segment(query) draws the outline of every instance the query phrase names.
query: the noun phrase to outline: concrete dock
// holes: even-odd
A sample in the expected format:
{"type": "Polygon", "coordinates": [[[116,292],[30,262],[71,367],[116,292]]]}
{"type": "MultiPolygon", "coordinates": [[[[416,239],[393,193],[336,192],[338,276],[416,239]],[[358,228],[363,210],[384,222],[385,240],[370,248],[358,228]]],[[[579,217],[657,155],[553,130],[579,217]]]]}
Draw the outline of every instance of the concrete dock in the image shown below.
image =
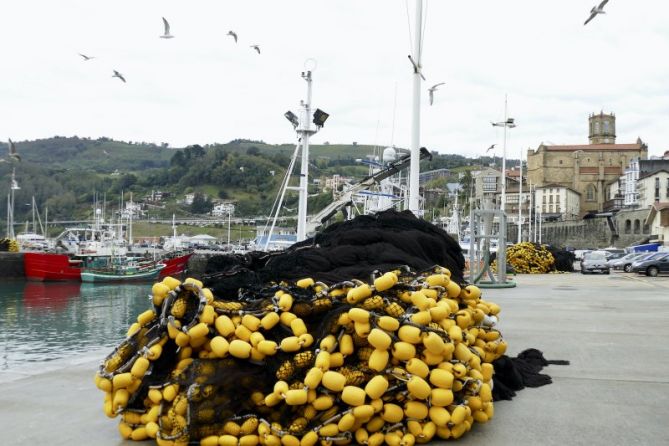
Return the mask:
{"type": "MultiPolygon", "coordinates": [[[[502,305],[500,328],[509,345],[509,354],[513,356],[527,348],[533,347],[543,351],[547,359],[565,359],[572,362],[570,366],[549,366],[543,371],[553,377],[553,384],[539,388],[522,390],[514,400],[495,403],[495,417],[485,425],[478,424],[456,443],[462,445],[660,445],[669,443],[669,277],[650,278],[618,273],[607,276],[574,274],[524,275],[516,277],[518,287],[510,289],[484,290],[484,298],[502,305]]],[[[95,361],[88,357],[64,363],[55,371],[43,373],[38,366],[27,375],[0,373],[0,430],[3,444],[21,445],[34,444],[67,445],[92,444],[101,446],[135,444],[120,439],[117,430],[118,420],[107,419],[102,410],[103,394],[93,386],[93,374],[104,353],[95,361]]],[[[435,441],[430,444],[446,444],[435,441]]]]}

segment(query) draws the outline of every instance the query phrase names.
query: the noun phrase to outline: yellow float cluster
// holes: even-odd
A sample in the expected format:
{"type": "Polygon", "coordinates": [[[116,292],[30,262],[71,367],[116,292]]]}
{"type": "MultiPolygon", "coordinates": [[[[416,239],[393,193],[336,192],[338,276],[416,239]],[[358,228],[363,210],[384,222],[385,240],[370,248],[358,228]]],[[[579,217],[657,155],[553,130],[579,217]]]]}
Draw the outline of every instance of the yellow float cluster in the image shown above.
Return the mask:
{"type": "MultiPolygon", "coordinates": [[[[516,273],[527,274],[543,274],[554,270],[555,260],[552,254],[545,246],[539,245],[529,242],[524,242],[508,247],[506,251],[506,258],[507,264],[511,265],[516,273]]],[[[492,265],[496,268],[496,260],[492,265]]]]}
{"type": "Polygon", "coordinates": [[[448,269],[439,267],[423,275],[399,270],[376,276],[368,283],[353,281],[327,286],[307,278],[292,284],[272,284],[273,296],[265,303],[252,307],[243,301],[219,300],[197,280],[187,279],[183,284],[170,277],[153,286],[154,309],[141,314],[128,332],[128,338],[102,364],[95,383],[105,393],[104,412],[111,417],[122,415],[119,430],[123,438],[137,440],[155,438],[159,445],[184,445],[198,441],[203,446],[307,446],[319,444],[411,445],[437,439],[459,438],[477,422],[483,423],[493,417],[492,387],[493,361],[506,351],[506,344],[495,325],[500,307],[482,299],[480,289],[471,285],[463,287],[451,280],[448,269]],[[229,399],[224,386],[211,385],[217,362],[273,367],[273,383],[256,383],[257,389],[245,395],[235,394],[250,410],[221,419],[202,402],[229,399]],[[177,354],[168,371],[157,369],[163,349],[175,346],[177,354]],[[162,383],[147,384],[152,374],[166,376],[162,383]],[[316,322],[327,317],[326,330],[315,330],[316,322]]]}
{"type": "Polygon", "coordinates": [[[0,238],[0,252],[19,252],[19,246],[16,240],[14,239],[4,238],[0,238]]]}

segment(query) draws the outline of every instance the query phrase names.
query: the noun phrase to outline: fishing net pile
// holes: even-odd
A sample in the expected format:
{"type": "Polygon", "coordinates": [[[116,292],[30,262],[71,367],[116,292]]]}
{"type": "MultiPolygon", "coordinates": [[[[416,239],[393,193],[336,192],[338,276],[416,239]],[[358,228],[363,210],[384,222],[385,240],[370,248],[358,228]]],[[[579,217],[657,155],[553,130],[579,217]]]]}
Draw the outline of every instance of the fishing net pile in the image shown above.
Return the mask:
{"type": "MultiPolygon", "coordinates": [[[[216,272],[206,275],[203,282],[191,278],[181,282],[169,276],[152,287],[152,308],[139,315],[124,341],[102,363],[96,377],[96,386],[104,392],[104,413],[110,417],[120,416],[119,431],[122,437],[137,440],[152,438],[160,445],[261,445],[307,446],[317,444],[411,445],[437,439],[459,438],[477,423],[484,423],[494,416],[493,398],[494,362],[503,359],[507,346],[496,326],[500,306],[482,299],[480,289],[462,282],[463,257],[456,243],[442,231],[405,214],[383,213],[371,218],[336,225],[319,236],[278,255],[258,254],[216,258],[216,272]],[[358,248],[360,242],[380,257],[378,261],[358,248]],[[432,256],[453,267],[435,266],[432,256]]],[[[508,362],[512,370],[499,398],[509,398],[524,385],[533,386],[508,362]]],[[[542,366],[526,369],[536,374],[542,366]]]]}
{"type": "Polygon", "coordinates": [[[233,296],[216,296],[193,278],[181,283],[170,277],[153,286],[153,309],[141,314],[128,332],[128,337],[103,363],[96,377],[97,386],[105,392],[105,413],[111,417],[121,414],[119,429],[123,437],[139,440],[156,437],[158,444],[185,444],[199,441],[201,445],[274,444],[315,444],[322,440],[378,444],[408,444],[438,438],[459,438],[477,422],[485,422],[493,416],[492,390],[493,362],[505,352],[506,344],[494,326],[499,306],[481,299],[480,289],[472,285],[463,288],[451,279],[448,269],[437,267],[421,274],[405,269],[378,274],[368,283],[356,280],[327,285],[308,278],[293,282],[281,282],[233,296]]]}
{"type": "Polygon", "coordinates": [[[0,241],[0,252],[19,252],[19,247],[17,241],[13,239],[5,238],[1,238],[0,241]]]}
{"type": "Polygon", "coordinates": [[[575,256],[573,252],[562,249],[556,247],[551,245],[547,245],[547,248],[550,252],[554,258],[554,270],[561,272],[574,272],[574,268],[575,256]]]}
{"type": "MultiPolygon", "coordinates": [[[[528,274],[541,274],[550,272],[555,270],[555,259],[552,254],[546,246],[529,242],[522,242],[506,248],[506,263],[512,268],[515,273],[528,274]]],[[[497,259],[492,264],[492,268],[496,268],[497,259]]]]}

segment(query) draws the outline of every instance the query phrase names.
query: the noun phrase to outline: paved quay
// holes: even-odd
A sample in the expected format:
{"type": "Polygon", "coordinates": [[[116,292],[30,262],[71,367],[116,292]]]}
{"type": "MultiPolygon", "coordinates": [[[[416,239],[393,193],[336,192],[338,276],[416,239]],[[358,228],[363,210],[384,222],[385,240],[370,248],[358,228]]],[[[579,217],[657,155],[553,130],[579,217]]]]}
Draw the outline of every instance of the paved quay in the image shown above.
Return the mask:
{"type": "MultiPolygon", "coordinates": [[[[513,356],[527,348],[533,347],[543,351],[547,359],[565,359],[572,362],[570,366],[549,366],[543,371],[553,377],[553,384],[539,388],[522,390],[514,400],[495,403],[495,418],[485,425],[477,425],[456,443],[460,445],[662,445],[669,443],[669,277],[648,278],[620,273],[599,276],[575,274],[525,275],[516,277],[518,287],[510,289],[484,290],[484,298],[502,306],[500,328],[509,345],[509,354],[513,356]]],[[[99,361],[86,357],[49,372],[34,371],[30,376],[0,374],[0,429],[1,443],[9,445],[45,444],[56,445],[129,445],[138,443],[120,440],[117,430],[117,421],[106,418],[102,411],[102,393],[93,386],[93,375],[99,361]]],[[[447,444],[435,441],[430,444],[447,444]]]]}

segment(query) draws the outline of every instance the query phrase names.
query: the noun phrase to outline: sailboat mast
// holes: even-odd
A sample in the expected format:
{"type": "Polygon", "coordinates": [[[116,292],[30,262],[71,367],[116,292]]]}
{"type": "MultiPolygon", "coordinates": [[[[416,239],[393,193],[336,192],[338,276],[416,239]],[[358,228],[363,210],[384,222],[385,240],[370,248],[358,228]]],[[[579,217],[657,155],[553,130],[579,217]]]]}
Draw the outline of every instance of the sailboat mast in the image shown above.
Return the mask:
{"type": "Polygon", "coordinates": [[[132,228],[133,212],[134,207],[133,206],[133,195],[131,191],[130,196],[130,200],[129,219],[128,242],[129,247],[132,246],[133,240],[132,228]]]}
{"type": "Polygon", "coordinates": [[[311,71],[302,72],[302,77],[307,81],[307,98],[302,113],[300,125],[298,132],[301,138],[302,148],[301,166],[299,192],[298,211],[297,240],[299,242],[306,239],[306,229],[308,196],[308,178],[309,156],[309,137],[312,132],[310,128],[312,85],[312,75],[311,71]]]}
{"type": "Polygon", "coordinates": [[[419,197],[420,147],[420,127],[421,75],[422,29],[422,0],[416,0],[415,26],[413,60],[414,65],[413,84],[412,130],[409,184],[409,208],[415,215],[420,216],[419,197]]]}

